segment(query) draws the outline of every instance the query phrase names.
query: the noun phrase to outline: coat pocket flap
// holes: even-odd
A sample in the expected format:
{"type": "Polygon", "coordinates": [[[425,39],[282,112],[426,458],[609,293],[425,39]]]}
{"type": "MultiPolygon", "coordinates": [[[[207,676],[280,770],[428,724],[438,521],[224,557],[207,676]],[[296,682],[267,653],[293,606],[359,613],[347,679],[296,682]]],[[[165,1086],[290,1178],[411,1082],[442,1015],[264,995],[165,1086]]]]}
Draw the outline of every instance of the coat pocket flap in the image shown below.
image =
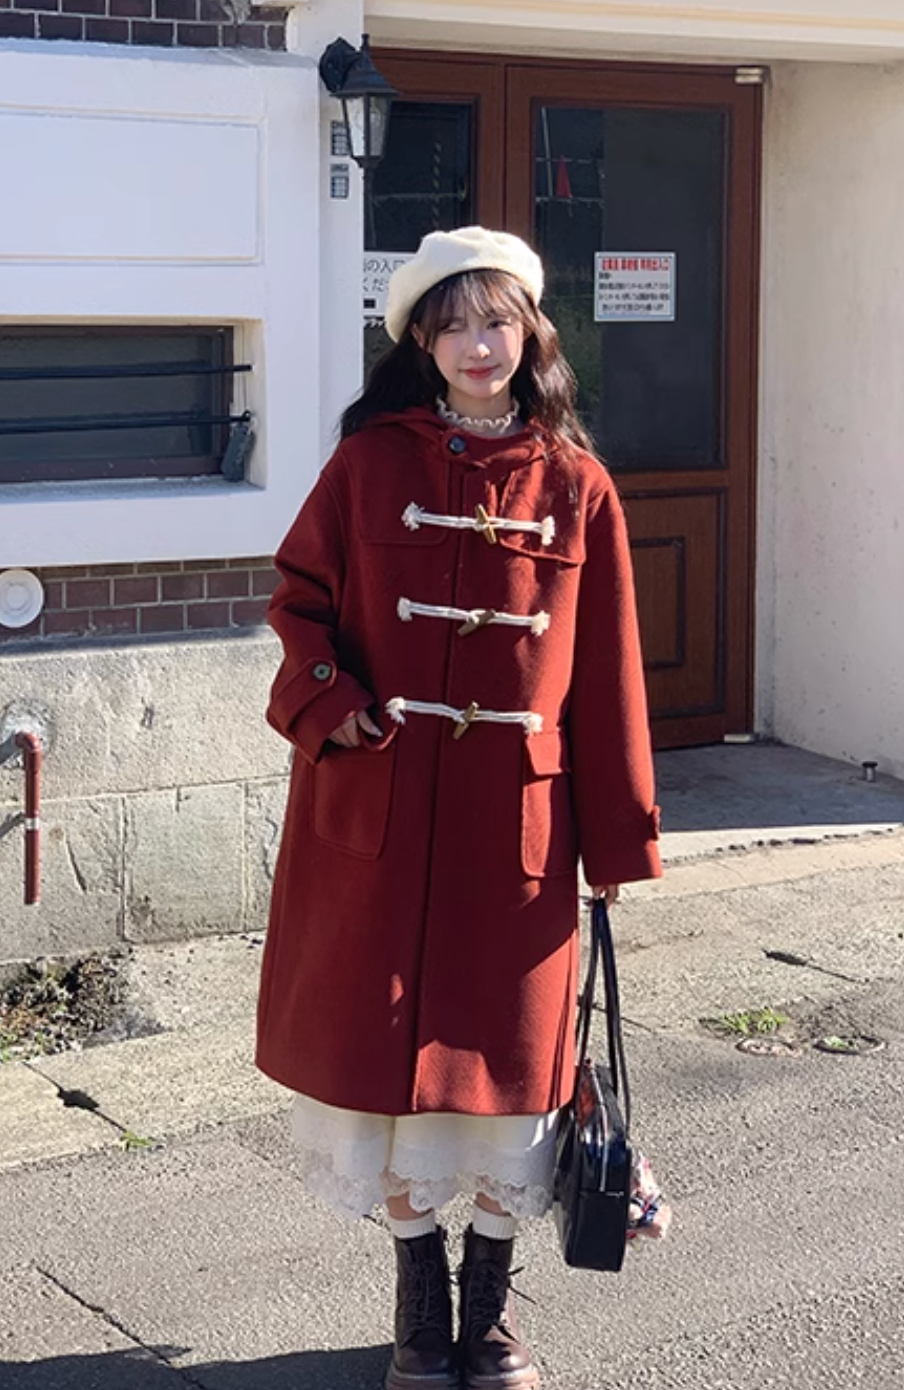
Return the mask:
{"type": "Polygon", "coordinates": [[[547,777],[562,772],[569,772],[571,767],[568,746],[562,730],[556,729],[551,731],[530,735],[526,742],[528,763],[534,777],[547,777]]]}
{"type": "Polygon", "coordinates": [[[577,494],[573,498],[569,493],[566,481],[553,474],[538,484],[536,479],[516,470],[509,478],[503,491],[498,514],[509,521],[530,523],[531,530],[500,529],[496,534],[502,546],[539,560],[547,560],[569,565],[579,565],[585,562],[584,515],[577,494]],[[537,528],[544,525],[552,527],[552,534],[544,536],[537,528]]]}
{"type": "Polygon", "coordinates": [[[552,561],[566,565],[581,565],[586,557],[582,539],[576,535],[573,528],[569,528],[568,534],[563,535],[559,531],[548,546],[543,544],[541,537],[535,533],[516,531],[498,531],[497,537],[500,544],[504,547],[535,559],[552,561]]]}

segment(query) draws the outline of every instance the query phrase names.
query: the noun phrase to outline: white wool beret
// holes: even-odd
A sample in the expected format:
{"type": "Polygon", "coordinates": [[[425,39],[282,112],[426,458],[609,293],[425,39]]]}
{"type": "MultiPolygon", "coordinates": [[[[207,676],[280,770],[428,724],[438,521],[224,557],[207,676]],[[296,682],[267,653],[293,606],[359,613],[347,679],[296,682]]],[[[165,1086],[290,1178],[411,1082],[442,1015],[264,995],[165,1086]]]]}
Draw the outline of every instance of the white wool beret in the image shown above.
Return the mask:
{"type": "Polygon", "coordinates": [[[433,232],[424,237],[415,256],[392,274],[389,282],[385,320],[386,329],[391,339],[397,342],[402,337],[412,310],[422,295],[439,282],[454,274],[479,269],[493,269],[507,272],[521,283],[537,304],[540,300],[543,288],[543,268],[539,257],[523,240],[509,233],[490,231],[478,225],[448,231],[433,232]]]}

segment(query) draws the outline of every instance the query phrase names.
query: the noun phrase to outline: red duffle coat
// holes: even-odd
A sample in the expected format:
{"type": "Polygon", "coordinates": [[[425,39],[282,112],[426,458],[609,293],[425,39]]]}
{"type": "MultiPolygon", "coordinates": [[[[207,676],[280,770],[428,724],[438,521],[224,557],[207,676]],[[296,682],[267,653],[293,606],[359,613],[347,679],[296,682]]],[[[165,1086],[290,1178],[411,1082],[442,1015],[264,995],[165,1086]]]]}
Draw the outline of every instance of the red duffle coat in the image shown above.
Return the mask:
{"type": "Polygon", "coordinates": [[[577,858],[592,885],[658,876],[658,825],[631,567],[622,511],[610,476],[594,457],[537,429],[496,441],[450,429],[429,409],[384,416],[338,446],[276,556],[283,582],[272,599],[271,620],[286,649],[267,716],[296,749],[264,958],[259,1010],[258,1065],[282,1084],[334,1106],[390,1114],[442,1111],[500,1115],[549,1112],[566,1100],[573,1083],[573,1033],[578,951],[577,858]],[[400,710],[400,724],[385,709],[394,699],[525,715],[522,723],[471,722],[464,730],[448,715],[400,710]],[[348,715],[368,707],[386,735],[353,750],[326,741],[348,715]],[[414,612],[398,602],[532,617],[533,628],[414,612]],[[480,506],[489,517],[543,524],[531,530],[470,529],[480,506]],[[447,521],[433,524],[410,506],[447,521]]]}

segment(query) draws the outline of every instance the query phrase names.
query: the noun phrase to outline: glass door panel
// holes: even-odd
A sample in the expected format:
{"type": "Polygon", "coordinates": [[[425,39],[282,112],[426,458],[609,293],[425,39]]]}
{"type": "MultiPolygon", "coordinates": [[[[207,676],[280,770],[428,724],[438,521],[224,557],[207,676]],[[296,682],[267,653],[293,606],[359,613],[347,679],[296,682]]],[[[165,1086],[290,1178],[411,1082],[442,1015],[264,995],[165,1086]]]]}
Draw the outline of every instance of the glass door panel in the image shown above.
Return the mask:
{"type": "Polygon", "coordinates": [[[468,225],[473,217],[473,109],[471,104],[398,100],[393,104],[387,152],[373,179],[373,217],[364,223],[374,229],[365,249],[412,253],[426,233],[468,225]]]}
{"type": "MultiPolygon", "coordinates": [[[[724,464],[721,428],[725,125],[723,112],[576,107],[538,104],[535,113],[534,234],[547,274],[546,310],[557,326],[578,379],[581,412],[611,470],[624,472],[721,468],[724,464]],[[672,319],[668,320],[598,321],[595,317],[597,253],[674,255],[672,319]]],[[[643,290],[639,302],[619,312],[644,313],[643,290]]]]}
{"type": "MultiPolygon", "coordinates": [[[[503,217],[504,67],[498,60],[378,48],[374,56],[380,70],[400,94],[392,108],[387,155],[373,176],[372,203],[365,221],[367,250],[379,253],[414,253],[425,234],[481,221],[490,226],[501,226],[503,217]]],[[[389,342],[380,322],[365,318],[365,371],[382,354],[389,342]]]]}
{"type": "MultiPolygon", "coordinates": [[[[434,230],[449,230],[472,222],[474,205],[473,152],[475,130],[473,102],[415,101],[400,99],[393,103],[386,156],[375,172],[366,192],[373,202],[365,217],[365,251],[392,253],[414,253],[424,235],[434,230]]],[[[365,318],[364,361],[365,376],[391,343],[380,321],[365,318]]]]}

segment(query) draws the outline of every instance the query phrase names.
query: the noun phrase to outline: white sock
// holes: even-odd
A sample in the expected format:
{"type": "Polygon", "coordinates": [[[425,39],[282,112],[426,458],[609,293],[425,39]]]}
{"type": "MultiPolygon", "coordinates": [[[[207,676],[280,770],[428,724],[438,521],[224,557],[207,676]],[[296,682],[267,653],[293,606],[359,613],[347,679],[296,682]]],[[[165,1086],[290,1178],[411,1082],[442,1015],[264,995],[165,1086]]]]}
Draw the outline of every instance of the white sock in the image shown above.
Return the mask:
{"type": "Polygon", "coordinates": [[[431,1210],[414,1218],[408,1219],[397,1219],[388,1215],[388,1222],[390,1230],[394,1238],[403,1240],[415,1238],[431,1234],[436,1228],[436,1218],[435,1211],[431,1210]]]}
{"type": "Polygon", "coordinates": [[[519,1223],[515,1217],[508,1215],[499,1215],[487,1211],[475,1202],[472,1209],[472,1225],[474,1233],[491,1239],[502,1240],[509,1240],[515,1237],[519,1223]]]}

